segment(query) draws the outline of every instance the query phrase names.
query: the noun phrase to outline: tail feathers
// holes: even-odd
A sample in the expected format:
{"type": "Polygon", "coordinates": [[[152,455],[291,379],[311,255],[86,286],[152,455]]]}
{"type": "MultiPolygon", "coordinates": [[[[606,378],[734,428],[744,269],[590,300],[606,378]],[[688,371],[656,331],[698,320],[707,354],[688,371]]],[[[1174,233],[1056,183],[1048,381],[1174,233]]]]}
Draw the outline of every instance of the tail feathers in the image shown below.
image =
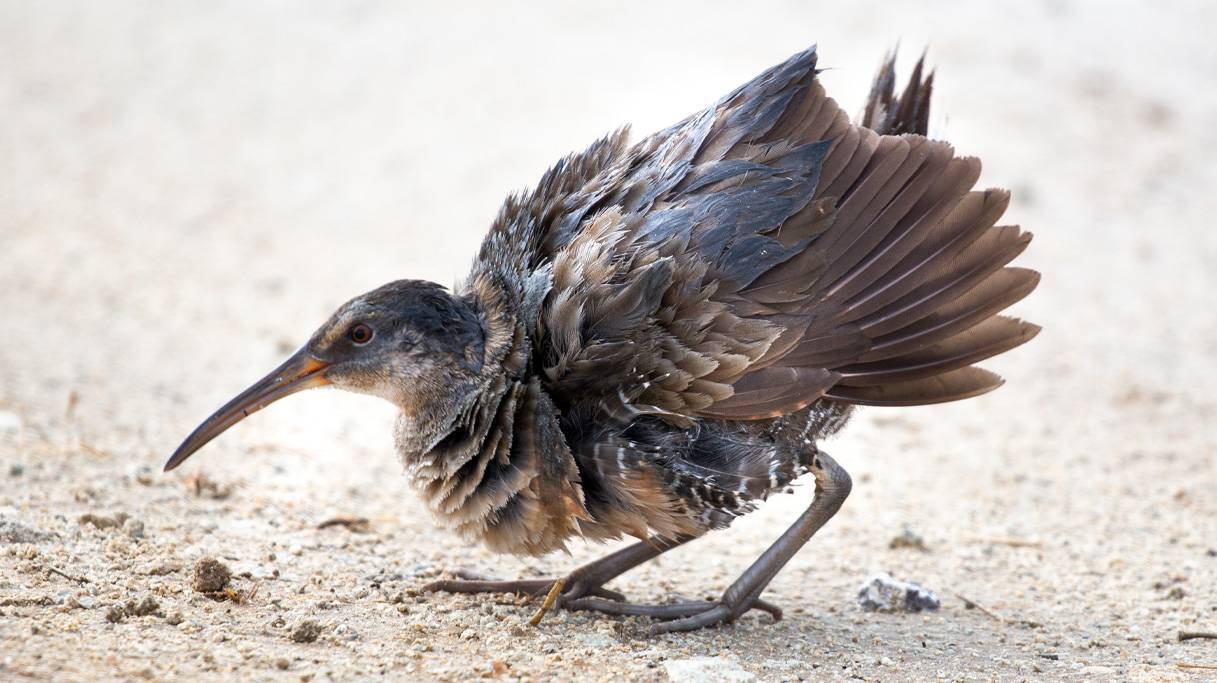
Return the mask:
{"type": "MultiPolygon", "coordinates": [[[[915,405],[957,400],[985,393],[1003,383],[996,374],[971,366],[1029,341],[1040,331],[1037,325],[997,314],[1030,293],[1040,281],[1036,271],[1008,266],[1028,245],[1032,237],[1015,226],[995,226],[1008,204],[1009,194],[1002,190],[968,191],[980,174],[979,160],[953,157],[949,145],[926,140],[934,73],[925,73],[924,55],[918,60],[902,93],[897,98],[894,51],[880,67],[859,124],[885,137],[878,139],[871,159],[857,181],[846,173],[835,183],[848,188],[839,207],[847,221],[826,235],[830,253],[825,274],[827,298],[841,303],[837,314],[818,328],[856,329],[870,347],[843,365],[827,364],[839,378],[823,396],[843,402],[870,405],[915,405]],[[890,199],[865,191],[867,181],[896,181],[902,192],[890,199]],[[882,160],[902,152],[898,145],[908,145],[908,155],[895,172],[885,172],[882,160]],[[920,150],[923,163],[912,172],[903,171],[920,150]],[[935,178],[934,184],[922,190],[912,180],[935,178]]],[[[803,343],[821,343],[812,334],[803,343]]]]}
{"type": "Polygon", "coordinates": [[[883,135],[896,135],[909,133],[928,136],[928,123],[934,76],[932,71],[923,78],[925,55],[921,56],[916,64],[908,82],[899,98],[895,98],[895,75],[896,51],[892,50],[885,59],[877,74],[860,120],[861,125],[883,135]]]}

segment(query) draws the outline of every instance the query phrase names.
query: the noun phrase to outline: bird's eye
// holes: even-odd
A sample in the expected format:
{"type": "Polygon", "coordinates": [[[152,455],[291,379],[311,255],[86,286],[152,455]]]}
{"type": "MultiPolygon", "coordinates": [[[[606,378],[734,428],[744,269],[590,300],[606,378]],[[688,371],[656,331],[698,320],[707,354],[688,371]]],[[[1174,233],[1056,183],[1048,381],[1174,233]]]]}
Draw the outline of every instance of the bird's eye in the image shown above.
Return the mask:
{"type": "Polygon", "coordinates": [[[368,343],[373,337],[373,331],[368,325],[360,323],[353,326],[348,333],[349,338],[354,344],[361,345],[368,343]]]}

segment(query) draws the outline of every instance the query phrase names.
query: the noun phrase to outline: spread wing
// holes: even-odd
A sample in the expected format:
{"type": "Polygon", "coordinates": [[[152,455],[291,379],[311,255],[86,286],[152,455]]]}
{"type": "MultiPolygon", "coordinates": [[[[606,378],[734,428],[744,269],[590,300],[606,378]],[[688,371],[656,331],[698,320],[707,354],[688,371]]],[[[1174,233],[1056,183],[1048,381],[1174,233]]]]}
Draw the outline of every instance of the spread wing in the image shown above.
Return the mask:
{"type": "Polygon", "coordinates": [[[972,191],[981,167],[977,158],[957,157],[949,144],[924,138],[931,78],[921,79],[920,65],[902,96],[896,99],[890,61],[878,78],[862,121],[878,130],[852,124],[818,81],[814,47],[767,71],[713,106],[628,148],[622,131],[554,168],[531,195],[510,200],[482,254],[551,281],[533,328],[535,358],[549,391],[564,405],[616,399],[627,410],[688,417],[759,419],[791,413],[823,398],[856,404],[913,405],[967,398],[999,386],[999,377],[972,365],[1027,341],[1039,330],[1035,325],[997,314],[1036,287],[1038,273],[1006,265],[1026,248],[1031,236],[1012,226],[995,226],[1009,200],[1005,190],[972,191]]]}

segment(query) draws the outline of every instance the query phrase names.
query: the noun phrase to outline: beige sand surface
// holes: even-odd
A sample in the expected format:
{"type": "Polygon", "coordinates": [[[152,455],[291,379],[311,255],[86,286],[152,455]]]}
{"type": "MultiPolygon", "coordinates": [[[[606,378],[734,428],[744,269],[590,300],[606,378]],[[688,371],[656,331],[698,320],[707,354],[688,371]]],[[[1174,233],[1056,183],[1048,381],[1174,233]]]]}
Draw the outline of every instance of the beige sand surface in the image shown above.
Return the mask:
{"type": "MultiPolygon", "coordinates": [[[[484,675],[506,679],[871,680],[1214,679],[1217,640],[1177,641],[1180,630],[1217,630],[1217,345],[1217,6],[1207,2],[1106,3],[1052,0],[1018,3],[727,3],[555,3],[510,9],[381,2],[38,2],[0,1],[0,679],[354,680],[375,677],[463,680],[484,675]],[[1045,273],[1040,290],[1015,311],[1046,326],[1037,341],[990,365],[1010,380],[999,392],[960,405],[865,413],[828,448],[855,476],[854,494],[840,514],[777,579],[766,596],[788,608],[783,622],[751,614],[731,628],[646,639],[644,621],[562,613],[528,628],[531,608],[489,598],[418,596],[412,590],[449,567],[506,577],[557,573],[606,550],[576,543],[573,557],[498,558],[437,531],[410,492],[391,451],[391,408],[373,399],[319,391],[276,405],[217,441],[177,473],[159,474],[164,457],[199,420],[296,346],[339,302],[385,281],[410,275],[450,283],[462,274],[502,196],[533,181],[557,157],[626,121],[643,133],[676,120],[812,41],[819,41],[828,89],[854,111],[883,52],[899,38],[910,57],[928,42],[939,73],[934,130],[986,162],[983,182],[1015,189],[1010,216],[1038,234],[1025,260],[1045,273]],[[936,615],[874,615],[855,606],[856,586],[877,569],[926,584],[944,599],[936,615]],[[208,554],[231,566],[243,603],[213,601],[190,589],[192,563],[208,554]],[[925,538],[928,551],[887,547],[907,527],[925,538]],[[368,518],[365,531],[317,525],[341,514],[368,518]],[[79,517],[130,515],[125,527],[99,530],[79,517]],[[321,626],[317,641],[297,644],[289,636],[309,619],[321,626]],[[149,614],[124,616],[121,605],[150,597],[149,614]],[[962,595],[1003,619],[966,607],[962,595]]],[[[796,515],[810,491],[805,486],[739,523],[622,578],[614,585],[638,600],[714,595],[796,515]]]]}

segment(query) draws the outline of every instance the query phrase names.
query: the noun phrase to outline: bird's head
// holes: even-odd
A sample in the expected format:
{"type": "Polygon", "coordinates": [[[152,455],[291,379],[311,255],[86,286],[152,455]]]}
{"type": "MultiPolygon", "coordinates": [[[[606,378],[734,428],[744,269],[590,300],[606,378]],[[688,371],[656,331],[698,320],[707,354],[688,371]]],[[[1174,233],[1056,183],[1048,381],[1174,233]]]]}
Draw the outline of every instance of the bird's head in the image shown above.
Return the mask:
{"type": "Polygon", "coordinates": [[[451,294],[439,285],[423,281],[403,280],[385,285],[345,303],[311,337],[304,346],[273,371],[224,405],[190,434],[165,465],[165,471],[173,469],[208,442],[249,415],[282,398],[303,390],[327,385],[384,398],[398,406],[408,422],[440,424],[474,387],[482,369],[485,335],[475,304],[468,300],[451,294]]]}

